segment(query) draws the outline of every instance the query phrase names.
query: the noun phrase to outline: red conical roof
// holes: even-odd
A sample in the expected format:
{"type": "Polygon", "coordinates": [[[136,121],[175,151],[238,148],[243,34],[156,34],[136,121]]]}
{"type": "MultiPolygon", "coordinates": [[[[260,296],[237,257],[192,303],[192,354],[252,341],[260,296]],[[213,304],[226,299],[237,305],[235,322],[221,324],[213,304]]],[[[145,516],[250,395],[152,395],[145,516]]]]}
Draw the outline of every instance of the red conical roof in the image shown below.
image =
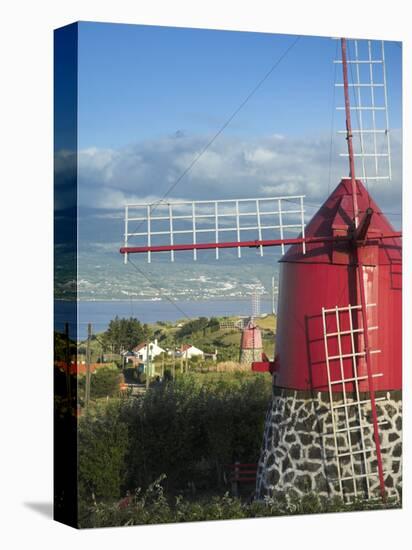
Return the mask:
{"type": "Polygon", "coordinates": [[[262,338],[260,329],[256,325],[251,319],[247,325],[242,331],[241,346],[241,350],[248,349],[262,349],[262,338]]]}
{"type": "MultiPolygon", "coordinates": [[[[354,216],[351,187],[351,180],[347,178],[342,180],[311,220],[305,228],[305,237],[331,237],[345,235],[351,225],[354,216]]],[[[306,243],[306,254],[303,253],[301,244],[292,245],[280,261],[285,262],[332,263],[344,264],[351,262],[349,242],[329,242],[306,243]]],[[[360,220],[368,208],[372,209],[373,213],[367,234],[368,239],[393,233],[394,229],[388,220],[373,200],[360,180],[356,180],[357,188],[357,198],[360,220]]],[[[378,264],[386,264],[397,263],[401,261],[401,243],[398,237],[377,241],[376,245],[379,250],[378,264]]]]}

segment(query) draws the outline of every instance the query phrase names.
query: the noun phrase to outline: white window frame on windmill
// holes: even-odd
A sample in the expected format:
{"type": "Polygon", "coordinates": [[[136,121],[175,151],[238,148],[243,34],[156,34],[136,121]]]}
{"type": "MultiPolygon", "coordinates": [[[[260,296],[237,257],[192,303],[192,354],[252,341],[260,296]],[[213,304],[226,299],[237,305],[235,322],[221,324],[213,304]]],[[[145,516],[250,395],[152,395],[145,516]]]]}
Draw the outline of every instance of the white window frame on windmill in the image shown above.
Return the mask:
{"type": "MultiPolygon", "coordinates": [[[[124,249],[131,248],[133,252],[147,252],[147,262],[151,262],[153,252],[169,252],[172,263],[175,259],[175,252],[183,250],[192,250],[193,260],[197,260],[199,250],[214,249],[216,259],[219,259],[220,250],[226,248],[237,248],[237,258],[242,258],[242,247],[258,248],[262,257],[264,248],[277,240],[272,237],[279,237],[279,244],[284,255],[286,234],[301,235],[297,240],[302,243],[303,253],[306,253],[305,240],[305,222],[304,195],[274,197],[187,201],[161,201],[154,203],[145,203],[127,204],[125,208],[124,249]],[[229,234],[235,235],[235,239],[229,242],[224,238],[229,234]],[[156,246],[155,239],[163,238],[165,242],[156,246]],[[206,242],[202,242],[202,236],[210,237],[206,242]],[[184,236],[185,243],[176,242],[184,236]],[[250,238],[243,238],[247,231],[250,238]],[[135,224],[131,231],[131,223],[135,224]]],[[[128,259],[127,250],[124,254],[125,264],[128,259]]]]}
{"type": "MultiPolygon", "coordinates": [[[[390,132],[389,123],[387,86],[384,41],[360,40],[355,39],[346,41],[352,45],[351,58],[346,61],[351,69],[352,82],[348,84],[353,93],[353,100],[350,109],[357,115],[352,118],[352,135],[358,141],[359,151],[354,155],[357,166],[357,172],[365,184],[379,180],[392,180],[390,132]],[[380,111],[383,116],[383,120],[376,120],[380,111]],[[381,98],[376,97],[380,89],[383,93],[381,98]],[[381,68],[380,74],[376,75],[376,68],[381,68]],[[364,58],[361,58],[362,44],[364,53],[364,58]],[[367,75],[365,80],[365,71],[362,75],[361,70],[366,71],[367,75]],[[365,104],[365,94],[369,95],[365,104]],[[363,119],[370,114],[369,120],[363,119]]],[[[346,135],[347,129],[339,129],[338,134],[346,135]]],[[[335,83],[336,88],[344,88],[344,83],[335,83]]],[[[337,111],[345,111],[345,106],[336,106],[337,111]]],[[[339,156],[348,158],[348,152],[341,152],[339,156]]],[[[342,64],[342,59],[336,59],[334,64],[342,64]]]]}
{"type": "MultiPolygon", "coordinates": [[[[361,400],[359,382],[368,382],[368,375],[359,375],[359,361],[364,358],[367,352],[360,350],[356,344],[356,338],[363,335],[364,329],[362,325],[355,328],[352,315],[361,311],[362,305],[348,305],[348,306],[329,308],[322,308],[322,317],[325,357],[330,405],[330,412],[332,431],[327,431],[322,434],[323,438],[333,436],[335,450],[334,454],[326,457],[335,461],[337,468],[338,475],[336,480],[339,485],[339,491],[344,501],[350,503],[351,497],[356,498],[359,492],[356,480],[365,479],[366,499],[373,498],[370,487],[370,478],[379,476],[379,471],[371,471],[370,464],[370,454],[377,454],[377,446],[366,446],[364,429],[373,431],[373,424],[363,421],[364,407],[373,401],[385,401],[387,397],[376,397],[369,390],[370,398],[361,400]],[[352,364],[353,376],[345,378],[343,359],[350,359],[352,364]],[[363,473],[356,473],[354,458],[358,454],[363,458],[363,473]],[[341,460],[350,457],[350,475],[343,475],[341,464],[341,460]],[[350,347],[350,353],[342,353],[342,337],[349,337],[350,347]],[[339,361],[339,370],[340,376],[333,378],[331,372],[331,364],[335,361],[339,361]],[[342,451],[338,442],[338,438],[341,434],[347,438],[347,450],[342,451]],[[338,353],[329,354],[329,342],[336,338],[338,353]],[[354,450],[351,437],[351,432],[359,432],[358,448],[354,450]],[[341,330],[341,313],[348,316],[348,330],[341,330]],[[355,389],[354,396],[347,396],[346,383],[353,383],[355,389]],[[333,388],[338,386],[343,397],[336,402],[333,388]],[[334,330],[328,331],[328,323],[332,316],[334,330]],[[350,418],[348,410],[355,408],[355,418],[350,418]],[[339,418],[339,409],[344,411],[344,418],[339,418]],[[344,482],[352,482],[352,491],[348,490],[348,484],[344,482]]],[[[387,424],[387,420],[378,419],[377,424],[379,426],[387,424]]],[[[366,329],[370,332],[378,330],[378,326],[370,326],[366,329]]],[[[369,351],[371,355],[380,353],[379,349],[374,349],[369,351]]],[[[372,378],[382,377],[383,373],[373,373],[372,378]]],[[[376,307],[376,304],[366,304],[367,308],[376,307]]],[[[379,444],[380,451],[388,449],[379,444]]],[[[391,472],[384,472],[385,476],[391,472]]]]}

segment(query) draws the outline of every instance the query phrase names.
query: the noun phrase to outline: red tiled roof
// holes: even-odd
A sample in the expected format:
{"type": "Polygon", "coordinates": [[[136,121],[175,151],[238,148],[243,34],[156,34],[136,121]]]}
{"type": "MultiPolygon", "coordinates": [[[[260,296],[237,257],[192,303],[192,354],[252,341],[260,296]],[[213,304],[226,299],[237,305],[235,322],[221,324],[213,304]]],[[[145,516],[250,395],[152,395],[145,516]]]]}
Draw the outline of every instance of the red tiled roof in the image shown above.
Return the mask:
{"type": "MultiPolygon", "coordinates": [[[[75,363],[70,363],[69,370],[70,374],[86,374],[87,369],[86,364],[84,364],[73,362],[75,363]]],[[[90,366],[90,372],[92,373],[98,369],[108,365],[104,363],[91,363],[90,366]]],[[[62,371],[67,371],[67,364],[63,361],[56,361],[54,365],[62,371]]]]}
{"type": "Polygon", "coordinates": [[[143,344],[140,344],[134,348],[133,349],[132,351],[137,352],[146,347],[146,343],[141,343],[143,344]]]}
{"type": "Polygon", "coordinates": [[[193,345],[187,344],[183,344],[181,348],[181,351],[186,351],[193,347],[193,345]]]}

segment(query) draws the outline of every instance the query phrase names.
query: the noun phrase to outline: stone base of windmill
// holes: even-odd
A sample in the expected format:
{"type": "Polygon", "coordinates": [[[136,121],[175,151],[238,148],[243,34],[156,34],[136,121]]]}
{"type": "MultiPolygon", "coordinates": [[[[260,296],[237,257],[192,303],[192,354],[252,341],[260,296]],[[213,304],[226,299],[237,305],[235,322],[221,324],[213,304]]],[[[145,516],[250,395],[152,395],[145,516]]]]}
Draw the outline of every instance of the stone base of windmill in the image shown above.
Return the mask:
{"type": "Polygon", "coordinates": [[[250,364],[256,361],[261,361],[262,359],[262,355],[263,349],[261,348],[257,348],[253,349],[243,349],[241,350],[239,362],[243,364],[250,364]]]}
{"type": "MultiPolygon", "coordinates": [[[[261,500],[287,494],[297,496],[312,492],[325,497],[342,496],[339,483],[334,438],[332,434],[332,422],[329,393],[323,392],[296,391],[274,387],[272,401],[267,413],[263,444],[257,474],[256,499],[261,500]]],[[[385,482],[388,497],[400,497],[402,468],[402,396],[400,390],[391,392],[377,392],[375,396],[388,398],[376,403],[378,420],[386,423],[379,426],[385,482]]],[[[356,481],[356,496],[364,499],[368,494],[370,498],[379,497],[379,476],[368,476],[369,488],[366,483],[365,472],[377,472],[376,452],[370,452],[366,456],[362,453],[340,458],[341,478],[352,476],[352,467],[357,476],[356,481]]],[[[349,420],[349,425],[359,425],[359,417],[357,407],[349,407],[347,420],[344,408],[339,409],[339,426],[347,426],[344,421],[349,420]]],[[[342,482],[343,496],[345,500],[351,500],[355,495],[353,479],[342,482]]],[[[363,448],[359,430],[350,431],[352,452],[363,448]]],[[[364,447],[374,449],[373,428],[364,428],[364,447]]],[[[361,405],[362,422],[372,424],[371,407],[369,403],[361,405]]],[[[348,437],[346,433],[339,433],[336,438],[342,453],[348,450],[348,437]]],[[[335,399],[343,400],[343,395],[336,395],[335,399]]],[[[361,394],[360,399],[367,399],[367,394],[361,394]]],[[[354,398],[354,394],[347,397],[354,398]]]]}

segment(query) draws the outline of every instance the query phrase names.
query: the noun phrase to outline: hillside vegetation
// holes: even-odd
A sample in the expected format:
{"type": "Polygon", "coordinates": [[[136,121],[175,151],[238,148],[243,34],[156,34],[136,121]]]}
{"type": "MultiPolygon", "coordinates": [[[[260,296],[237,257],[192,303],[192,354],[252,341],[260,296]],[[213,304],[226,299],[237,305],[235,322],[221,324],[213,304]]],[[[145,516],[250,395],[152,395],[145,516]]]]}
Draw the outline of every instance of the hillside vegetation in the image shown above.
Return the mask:
{"type": "MultiPolygon", "coordinates": [[[[202,318],[192,321],[181,320],[174,323],[157,323],[152,326],[153,334],[158,340],[159,344],[164,348],[172,348],[176,345],[178,346],[184,343],[189,343],[196,346],[206,353],[213,353],[218,350],[218,361],[238,361],[241,341],[241,331],[236,328],[220,328],[220,324],[224,321],[229,322],[234,322],[239,321],[239,317],[222,317],[218,318],[202,318]]],[[[274,353],[274,339],[276,327],[276,318],[272,315],[267,315],[266,317],[257,319],[256,323],[262,331],[262,338],[264,351],[269,357],[273,357],[274,353]]]]}
{"type": "MultiPolygon", "coordinates": [[[[142,324],[136,319],[116,319],[111,322],[107,331],[92,336],[91,345],[92,362],[99,361],[103,355],[112,352],[118,356],[120,350],[129,350],[141,343],[150,340],[157,339],[159,345],[165,349],[173,349],[178,348],[185,343],[189,343],[199,348],[207,354],[213,354],[217,349],[219,362],[232,361],[238,361],[239,357],[241,338],[241,331],[236,328],[220,328],[223,321],[235,323],[239,321],[239,317],[215,317],[209,318],[202,317],[190,320],[185,319],[174,322],[165,322],[159,321],[153,324],[142,324]]],[[[273,358],[274,354],[276,323],[276,317],[272,314],[255,320],[262,333],[262,339],[264,351],[268,357],[273,358]]],[[[85,359],[86,342],[82,342],[79,348],[80,360],[85,359]]],[[[120,355],[116,360],[120,361],[120,355]]]]}

